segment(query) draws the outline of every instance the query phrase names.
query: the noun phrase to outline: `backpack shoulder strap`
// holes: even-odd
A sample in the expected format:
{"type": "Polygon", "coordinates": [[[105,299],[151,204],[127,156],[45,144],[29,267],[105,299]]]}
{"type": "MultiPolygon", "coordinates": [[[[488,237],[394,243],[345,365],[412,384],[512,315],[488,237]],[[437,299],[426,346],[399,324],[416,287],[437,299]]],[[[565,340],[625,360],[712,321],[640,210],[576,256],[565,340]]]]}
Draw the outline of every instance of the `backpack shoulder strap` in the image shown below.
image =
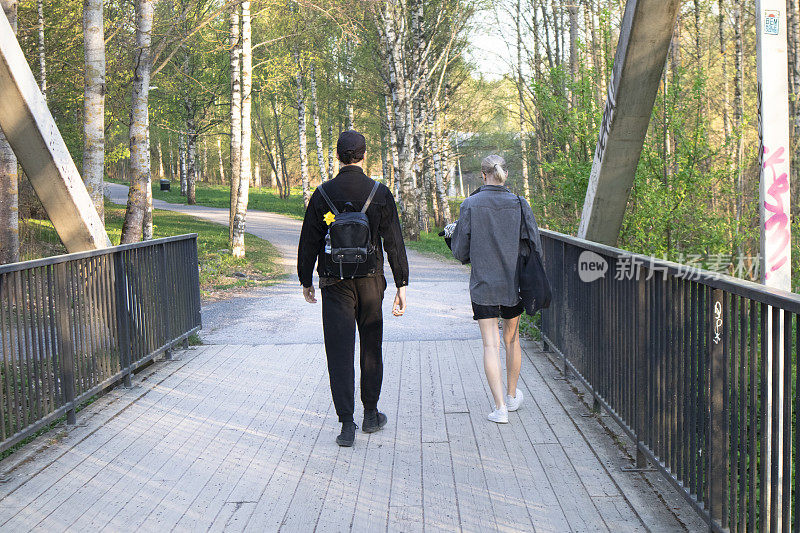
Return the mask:
{"type": "Polygon", "coordinates": [[[375,181],[374,185],[369,196],[364,205],[361,211],[362,214],[365,214],[373,199],[379,187],[380,183],[376,181],[375,181]]]}
{"type": "Polygon", "coordinates": [[[321,185],[317,188],[330,208],[332,212],[335,216],[339,214],[339,212],[336,208],[328,195],[325,191],[322,185],[321,185]]]}

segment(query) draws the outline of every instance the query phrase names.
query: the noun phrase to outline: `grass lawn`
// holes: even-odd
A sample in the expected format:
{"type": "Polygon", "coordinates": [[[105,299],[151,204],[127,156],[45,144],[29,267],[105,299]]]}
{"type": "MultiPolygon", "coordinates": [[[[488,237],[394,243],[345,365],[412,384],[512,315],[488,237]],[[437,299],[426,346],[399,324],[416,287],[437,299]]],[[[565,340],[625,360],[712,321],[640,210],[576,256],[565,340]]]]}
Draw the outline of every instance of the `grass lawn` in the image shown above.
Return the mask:
{"type": "MultiPolygon", "coordinates": [[[[269,242],[249,234],[245,236],[247,254],[245,258],[235,260],[228,252],[228,228],[223,226],[178,213],[154,210],[154,234],[156,238],[192,233],[198,233],[198,253],[201,289],[204,298],[228,289],[268,285],[284,277],[284,270],[275,262],[279,255],[276,248],[269,242]]],[[[50,221],[28,220],[21,222],[27,226],[22,232],[34,235],[39,246],[27,245],[25,260],[66,253],[50,221]]],[[[113,244],[119,243],[125,210],[123,206],[106,203],[106,228],[113,244]]]]}
{"type": "MultiPolygon", "coordinates": [[[[289,198],[281,200],[275,189],[265,188],[251,188],[249,194],[248,209],[263,211],[285,215],[295,218],[302,219],[305,211],[301,189],[293,189],[289,198]]],[[[197,204],[205,206],[230,209],[230,187],[225,185],[214,185],[198,183],[196,187],[196,198],[197,204]]],[[[161,191],[157,180],[153,185],[153,197],[173,204],[187,204],[186,197],[180,195],[180,188],[179,183],[172,183],[172,191],[161,191]]]]}
{"type": "Polygon", "coordinates": [[[434,229],[433,231],[420,234],[420,240],[416,241],[405,240],[406,247],[422,253],[436,255],[449,260],[455,261],[449,248],[442,237],[437,236],[441,229],[434,229]]]}

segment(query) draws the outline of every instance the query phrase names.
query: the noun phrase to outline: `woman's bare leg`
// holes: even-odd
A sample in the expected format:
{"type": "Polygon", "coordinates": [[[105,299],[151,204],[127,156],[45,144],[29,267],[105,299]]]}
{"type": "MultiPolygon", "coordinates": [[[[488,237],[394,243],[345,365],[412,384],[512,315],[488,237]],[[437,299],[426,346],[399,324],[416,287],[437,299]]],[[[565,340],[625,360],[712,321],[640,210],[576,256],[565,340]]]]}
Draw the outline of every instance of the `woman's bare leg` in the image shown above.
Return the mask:
{"type": "Polygon", "coordinates": [[[507,388],[508,394],[515,398],[521,365],[521,349],[519,333],[520,316],[512,319],[504,320],[503,329],[503,336],[506,352],[507,388]]]}
{"type": "Polygon", "coordinates": [[[478,320],[483,342],[484,358],[484,369],[495,403],[495,408],[502,408],[505,404],[505,398],[503,392],[503,385],[501,376],[499,346],[500,341],[499,337],[498,320],[495,318],[478,320]]]}

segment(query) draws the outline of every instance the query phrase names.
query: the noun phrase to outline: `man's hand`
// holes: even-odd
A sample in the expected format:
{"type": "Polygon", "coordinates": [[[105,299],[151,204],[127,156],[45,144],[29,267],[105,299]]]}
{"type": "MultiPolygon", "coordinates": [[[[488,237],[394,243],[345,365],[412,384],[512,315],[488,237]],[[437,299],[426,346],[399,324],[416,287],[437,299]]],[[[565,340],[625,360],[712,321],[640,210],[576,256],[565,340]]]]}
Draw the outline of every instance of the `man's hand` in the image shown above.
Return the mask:
{"type": "Polygon", "coordinates": [[[315,296],[315,290],[313,286],[308,287],[303,287],[303,296],[307,302],[313,304],[317,303],[315,296]]]}
{"type": "Polygon", "coordinates": [[[407,306],[406,299],[406,286],[397,289],[397,293],[394,302],[392,311],[394,316],[399,317],[403,315],[405,311],[407,306]]]}

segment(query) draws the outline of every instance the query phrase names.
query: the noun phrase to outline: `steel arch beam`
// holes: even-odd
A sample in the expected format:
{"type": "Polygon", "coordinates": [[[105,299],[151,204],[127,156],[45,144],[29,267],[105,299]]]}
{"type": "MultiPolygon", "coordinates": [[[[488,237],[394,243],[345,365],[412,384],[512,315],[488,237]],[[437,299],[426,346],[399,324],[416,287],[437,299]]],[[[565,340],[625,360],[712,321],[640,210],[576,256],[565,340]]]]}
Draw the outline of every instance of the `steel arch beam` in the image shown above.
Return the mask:
{"type": "Polygon", "coordinates": [[[0,125],[19,162],[32,184],[59,236],[70,253],[110,247],[111,243],[105,229],[45,101],[5,14],[0,9],[0,125]]]}
{"type": "Polygon", "coordinates": [[[579,228],[578,237],[612,246],[616,245],[652,113],[681,4],[681,0],[628,0],[623,18],[612,77],[579,228]]]}

